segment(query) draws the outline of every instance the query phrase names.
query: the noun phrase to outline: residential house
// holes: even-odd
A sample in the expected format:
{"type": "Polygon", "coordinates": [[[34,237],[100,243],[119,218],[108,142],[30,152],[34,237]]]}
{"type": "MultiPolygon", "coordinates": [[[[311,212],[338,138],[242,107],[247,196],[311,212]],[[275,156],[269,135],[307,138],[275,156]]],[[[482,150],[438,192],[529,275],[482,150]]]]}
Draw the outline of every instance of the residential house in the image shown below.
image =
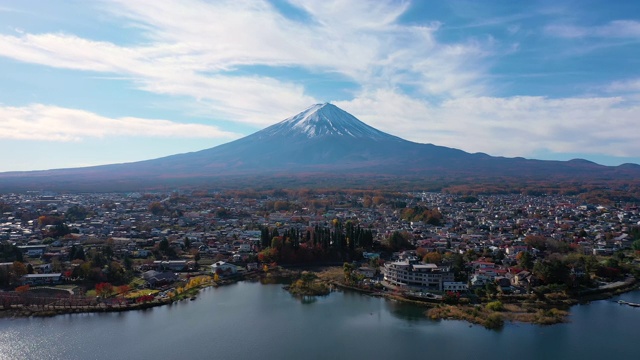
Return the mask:
{"type": "Polygon", "coordinates": [[[52,285],[61,283],[62,279],[62,273],[53,273],[51,274],[27,274],[21,277],[21,283],[24,285],[52,285]]]}
{"type": "Polygon", "coordinates": [[[178,280],[179,278],[175,273],[171,272],[160,272],[153,270],[145,272],[142,276],[143,278],[150,287],[155,287],[164,285],[172,283],[178,280]]]}
{"type": "Polygon", "coordinates": [[[153,262],[154,266],[157,270],[183,271],[187,271],[187,261],[185,260],[180,260],[160,261],[158,260],[153,262]]]}
{"type": "Polygon", "coordinates": [[[215,273],[219,275],[232,275],[237,273],[237,266],[223,261],[219,261],[211,265],[212,274],[213,273],[215,273]]]}
{"type": "Polygon", "coordinates": [[[361,266],[363,267],[359,267],[356,271],[359,275],[360,274],[366,278],[372,278],[375,276],[376,270],[376,269],[366,266],[361,266]]]}

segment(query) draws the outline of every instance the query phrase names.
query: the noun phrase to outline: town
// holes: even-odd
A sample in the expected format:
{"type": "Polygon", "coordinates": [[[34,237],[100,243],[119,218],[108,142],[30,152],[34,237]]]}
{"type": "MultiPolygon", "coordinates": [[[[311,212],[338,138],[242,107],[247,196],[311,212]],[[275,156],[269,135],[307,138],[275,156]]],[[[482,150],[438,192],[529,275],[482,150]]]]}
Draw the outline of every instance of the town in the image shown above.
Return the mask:
{"type": "Polygon", "coordinates": [[[2,310],[27,307],[59,309],[66,296],[92,310],[131,303],[165,303],[202,286],[216,285],[279,268],[304,268],[308,266],[337,266],[344,271],[343,285],[373,292],[392,292],[411,299],[438,302],[456,302],[464,298],[473,300],[560,292],[574,296],[616,288],[628,289],[639,275],[640,213],[636,204],[586,204],[573,196],[479,195],[459,195],[425,192],[406,193],[358,190],[275,190],[257,191],[186,191],[131,193],[60,194],[40,192],[0,195],[0,294],[2,310]]]}

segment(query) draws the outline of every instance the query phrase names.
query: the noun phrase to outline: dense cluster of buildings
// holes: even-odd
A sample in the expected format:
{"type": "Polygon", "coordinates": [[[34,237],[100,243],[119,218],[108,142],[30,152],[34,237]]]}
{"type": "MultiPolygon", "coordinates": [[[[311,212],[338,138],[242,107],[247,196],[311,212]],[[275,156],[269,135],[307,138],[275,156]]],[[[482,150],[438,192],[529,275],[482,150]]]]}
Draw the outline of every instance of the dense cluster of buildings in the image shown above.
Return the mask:
{"type": "Polygon", "coordinates": [[[260,227],[305,231],[317,225],[330,226],[333,219],[356,221],[362,228],[372,229],[377,241],[383,241],[396,232],[406,233],[412,244],[428,251],[465,253],[471,251],[488,257],[499,252],[505,257],[500,263],[493,262],[470,264],[473,270],[466,283],[455,282],[449,267],[426,263],[414,258],[389,257],[381,270],[386,280],[394,285],[437,290],[460,289],[506,277],[512,284],[527,282],[527,273],[515,274],[508,272],[519,252],[536,252],[523,241],[528,236],[538,236],[557,240],[584,254],[608,254],[630,247],[634,239],[630,230],[640,225],[640,212],[636,206],[603,206],[581,203],[575,197],[506,195],[480,196],[474,198],[436,193],[408,193],[396,198],[373,202],[361,194],[313,194],[297,198],[284,193],[251,198],[212,193],[133,194],[57,194],[27,193],[0,195],[0,244],[15,244],[34,267],[34,274],[52,274],[48,276],[33,276],[27,281],[44,282],[68,270],[71,247],[99,248],[107,244],[114,249],[117,258],[128,257],[148,260],[147,270],[181,270],[187,268],[196,253],[214,263],[247,261],[260,250],[260,227]],[[403,218],[403,209],[418,207],[436,210],[443,215],[438,224],[403,218]],[[154,259],[153,254],[164,239],[180,258],[174,264],[166,259],[154,259]],[[48,224],[46,219],[61,219],[69,233],[55,237],[56,225],[48,224]],[[82,216],[69,216],[71,210],[82,216]]]}

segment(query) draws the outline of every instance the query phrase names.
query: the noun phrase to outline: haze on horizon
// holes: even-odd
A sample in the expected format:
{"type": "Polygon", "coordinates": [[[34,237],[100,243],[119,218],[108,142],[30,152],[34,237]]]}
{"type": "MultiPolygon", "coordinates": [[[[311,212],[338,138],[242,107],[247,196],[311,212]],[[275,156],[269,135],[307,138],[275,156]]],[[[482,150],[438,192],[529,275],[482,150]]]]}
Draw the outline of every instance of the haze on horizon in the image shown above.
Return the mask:
{"type": "Polygon", "coordinates": [[[377,129],[409,140],[501,156],[567,160],[580,157],[606,165],[640,162],[640,45],[640,3],[633,1],[542,1],[527,3],[459,1],[436,2],[406,1],[290,1],[109,0],[88,2],[27,0],[18,2],[0,2],[0,129],[0,171],[51,169],[136,161],[209,148],[252,133],[291,116],[316,103],[331,102],[377,129]]]}

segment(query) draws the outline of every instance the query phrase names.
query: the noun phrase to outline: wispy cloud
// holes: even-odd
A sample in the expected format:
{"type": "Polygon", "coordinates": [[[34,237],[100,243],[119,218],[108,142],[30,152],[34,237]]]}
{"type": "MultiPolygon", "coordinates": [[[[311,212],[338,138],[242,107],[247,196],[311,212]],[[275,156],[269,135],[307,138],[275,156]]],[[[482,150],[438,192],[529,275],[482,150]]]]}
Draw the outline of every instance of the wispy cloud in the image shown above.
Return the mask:
{"type": "Polygon", "coordinates": [[[574,38],[583,38],[587,37],[600,38],[634,38],[640,40],[640,22],[633,20],[614,20],[604,25],[594,26],[580,26],[568,24],[552,24],[545,27],[545,32],[550,36],[573,39],[574,38]]]}
{"type": "Polygon", "coordinates": [[[631,79],[622,81],[617,81],[613,82],[604,88],[607,92],[616,93],[640,93],[640,78],[631,79]]]}
{"type": "MultiPolygon", "coordinates": [[[[597,152],[619,156],[634,156],[640,153],[640,143],[633,136],[640,132],[640,110],[631,97],[640,93],[638,79],[593,86],[605,94],[625,97],[590,96],[557,98],[525,96],[496,97],[495,90],[503,78],[552,77],[565,68],[529,73],[512,70],[502,77],[490,68],[501,62],[501,55],[527,52],[546,58],[557,56],[558,48],[548,51],[543,41],[526,42],[541,23],[565,17],[566,9],[521,13],[477,20],[466,26],[468,31],[456,31],[455,40],[445,40],[444,29],[454,29],[444,21],[404,24],[400,20],[410,7],[408,1],[365,1],[343,0],[319,1],[289,0],[289,4],[306,16],[294,18],[280,12],[271,2],[256,0],[217,1],[185,0],[113,0],[100,2],[101,15],[135,33],[138,42],[101,41],[64,32],[0,34],[0,56],[43,66],[81,71],[108,81],[129,81],[138,89],[151,93],[171,96],[183,106],[183,111],[212,119],[262,126],[279,121],[319,101],[310,92],[306,79],[282,76],[288,71],[338,78],[353,85],[353,99],[335,103],[365,121],[388,132],[419,142],[426,142],[501,155],[524,156],[540,149],[558,152],[597,152]],[[503,26],[515,43],[477,31],[503,26]]],[[[0,107],[0,125],[0,137],[65,141],[111,135],[234,137],[214,127],[142,118],[108,118],[86,111],[42,105],[22,107],[0,107]]],[[[585,39],[575,46],[590,49],[622,43],[635,43],[640,36],[640,21],[615,19],[593,27],[557,22],[545,27],[543,35],[564,39],[585,39]]]]}
{"type": "Polygon", "coordinates": [[[232,139],[240,136],[230,132],[222,131],[216,127],[198,124],[188,124],[159,119],[144,119],[131,117],[115,118],[105,117],[86,111],[39,104],[33,104],[25,107],[14,107],[0,106],[0,138],[9,139],[28,140],[63,141],[78,141],[109,136],[166,137],[189,138],[221,138],[232,139]]]}
{"type": "Polygon", "coordinates": [[[367,2],[353,1],[304,2],[292,1],[293,5],[308,13],[311,20],[303,23],[287,18],[267,1],[219,1],[208,3],[196,0],[180,1],[115,1],[106,3],[106,9],[116,16],[126,19],[129,25],[139,29],[148,40],[145,44],[122,46],[109,42],[92,40],[62,33],[24,34],[20,36],[0,35],[0,55],[21,61],[60,68],[106,73],[116,77],[128,77],[141,89],[155,93],[192,97],[208,108],[215,117],[261,125],[279,120],[291,114],[291,109],[301,109],[317,101],[305,91],[304,85],[266,75],[238,76],[233,72],[245,66],[296,67],[309,71],[339,74],[364,88],[409,87],[421,95],[444,97],[475,95],[488,92],[481,80],[486,67],[482,62],[490,53],[491,44],[475,40],[457,43],[441,44],[433,37],[439,26],[438,22],[425,26],[400,25],[395,21],[407,10],[408,2],[386,1],[367,2]]]}
{"type": "Polygon", "coordinates": [[[0,5],[0,12],[20,12],[19,10],[9,7],[0,5]]]}
{"type": "Polygon", "coordinates": [[[640,106],[617,97],[566,98],[554,99],[543,97],[521,96],[503,98],[489,97],[465,97],[448,100],[436,106],[423,100],[412,98],[392,90],[360,94],[355,100],[339,103],[340,106],[371,124],[390,133],[421,143],[431,143],[463,149],[472,152],[485,152],[493,155],[524,156],[542,150],[560,153],[599,153],[614,156],[634,157],[640,152],[640,144],[637,140],[637,135],[640,131],[640,124],[636,121],[640,116],[640,106]]]}

